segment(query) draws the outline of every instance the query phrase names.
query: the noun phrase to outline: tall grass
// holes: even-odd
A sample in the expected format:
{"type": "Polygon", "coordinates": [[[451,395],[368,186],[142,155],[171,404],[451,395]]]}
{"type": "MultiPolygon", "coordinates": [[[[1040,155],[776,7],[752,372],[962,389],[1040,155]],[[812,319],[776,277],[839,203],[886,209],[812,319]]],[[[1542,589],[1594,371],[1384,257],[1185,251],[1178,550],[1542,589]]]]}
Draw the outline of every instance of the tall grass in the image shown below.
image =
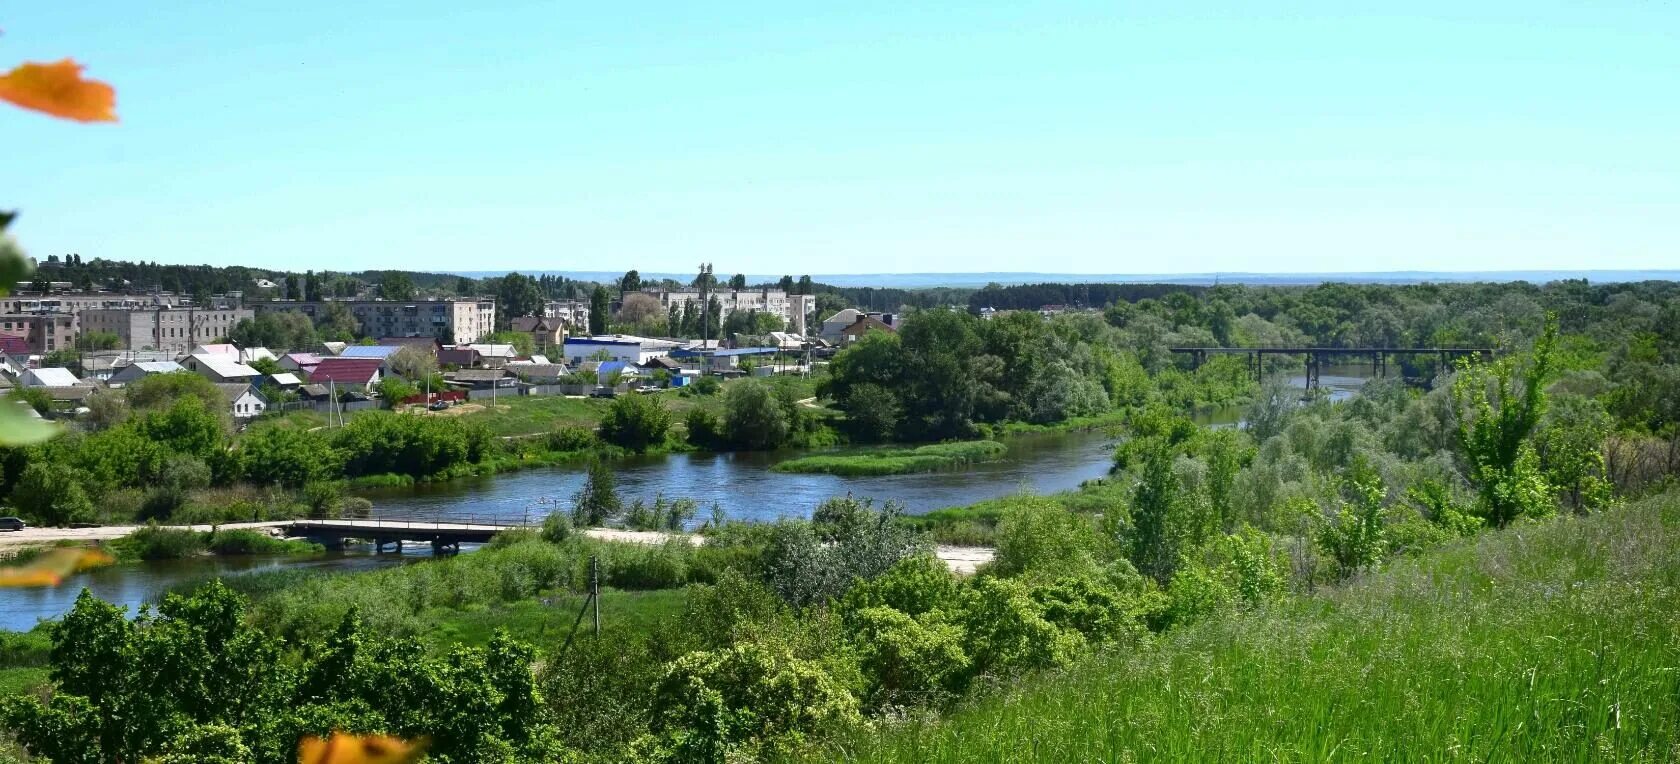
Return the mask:
{"type": "Polygon", "coordinates": [[[779,472],[824,473],[846,476],[886,475],[936,471],[976,462],[997,460],[1008,450],[998,441],[982,440],[936,444],[912,448],[876,449],[837,454],[819,454],[792,459],[777,463],[772,469],[779,472]]]}
{"type": "Polygon", "coordinates": [[[984,696],[943,721],[914,722],[837,742],[813,758],[888,762],[1361,761],[1671,761],[1680,755],[1680,510],[1680,494],[1671,494],[1591,518],[1567,518],[1485,534],[1421,558],[1404,560],[1345,587],[1173,631],[1140,650],[1095,658],[1011,692],[984,696]]]}

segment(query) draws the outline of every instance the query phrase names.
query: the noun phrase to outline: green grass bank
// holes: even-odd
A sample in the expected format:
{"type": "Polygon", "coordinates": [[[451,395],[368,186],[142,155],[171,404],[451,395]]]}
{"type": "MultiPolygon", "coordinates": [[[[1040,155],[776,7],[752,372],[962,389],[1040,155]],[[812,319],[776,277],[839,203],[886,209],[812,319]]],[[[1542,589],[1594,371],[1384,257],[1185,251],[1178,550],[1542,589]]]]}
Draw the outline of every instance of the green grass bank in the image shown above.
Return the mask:
{"type": "Polygon", "coordinates": [[[1007,452],[1006,446],[998,441],[982,440],[935,444],[911,448],[887,448],[805,456],[780,462],[772,467],[773,471],[789,473],[824,473],[845,476],[874,476],[938,471],[972,463],[998,460],[1007,452]]]}
{"type": "Polygon", "coordinates": [[[1173,630],[1138,650],[1093,658],[1014,690],[980,697],[942,721],[911,722],[844,739],[813,753],[812,759],[875,762],[1264,761],[1672,761],[1680,749],[1680,512],[1680,494],[1672,493],[1588,518],[1565,517],[1475,537],[1418,558],[1403,559],[1345,586],[1173,630]]]}

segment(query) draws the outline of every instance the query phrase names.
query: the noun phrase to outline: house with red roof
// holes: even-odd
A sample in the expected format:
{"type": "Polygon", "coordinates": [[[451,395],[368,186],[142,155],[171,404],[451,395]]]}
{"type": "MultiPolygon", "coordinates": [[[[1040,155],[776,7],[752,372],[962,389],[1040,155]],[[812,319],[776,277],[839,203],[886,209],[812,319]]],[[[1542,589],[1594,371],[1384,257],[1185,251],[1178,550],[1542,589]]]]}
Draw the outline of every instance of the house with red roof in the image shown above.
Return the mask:
{"type": "Polygon", "coordinates": [[[309,382],[313,385],[333,385],[339,392],[352,391],[370,392],[381,379],[381,368],[384,362],[378,358],[323,358],[309,375],[309,382]]]}

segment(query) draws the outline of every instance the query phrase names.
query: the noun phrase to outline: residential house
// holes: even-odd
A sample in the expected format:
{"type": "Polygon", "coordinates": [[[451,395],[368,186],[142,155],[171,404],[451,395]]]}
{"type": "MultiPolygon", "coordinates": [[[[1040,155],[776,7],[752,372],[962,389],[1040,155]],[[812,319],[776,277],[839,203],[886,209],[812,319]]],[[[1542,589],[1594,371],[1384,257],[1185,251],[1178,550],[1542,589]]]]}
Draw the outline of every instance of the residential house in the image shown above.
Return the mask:
{"type": "Polygon", "coordinates": [[[223,343],[206,344],[196,345],[189,351],[188,355],[204,355],[209,354],[227,356],[238,362],[243,362],[239,348],[233,344],[223,343]]]}
{"type": "Polygon", "coordinates": [[[252,364],[262,360],[270,360],[277,361],[278,357],[275,353],[266,347],[257,346],[255,347],[243,348],[240,352],[240,359],[242,363],[248,364],[252,364]]]}
{"type": "Polygon", "coordinates": [[[548,364],[519,363],[507,365],[506,370],[519,378],[523,382],[533,385],[550,385],[559,383],[559,380],[569,375],[569,369],[564,364],[548,364]]]}
{"type": "Polygon", "coordinates": [[[120,387],[155,374],[173,373],[186,371],[185,367],[174,361],[140,361],[118,368],[106,382],[112,387],[120,387]]]}
{"type": "Polygon", "coordinates": [[[19,386],[29,388],[60,388],[78,386],[84,384],[70,370],[56,367],[24,369],[18,380],[19,386]]]}
{"type": "Polygon", "coordinates": [[[228,403],[231,413],[236,420],[246,420],[254,418],[265,411],[268,404],[254,385],[247,383],[218,383],[216,386],[228,403]]]}
{"type": "Polygon", "coordinates": [[[400,348],[412,348],[430,355],[435,355],[439,348],[436,338],[429,336],[425,337],[390,337],[380,338],[376,344],[383,346],[396,346],[400,348]]]}
{"type": "Polygon", "coordinates": [[[470,348],[477,353],[479,365],[489,368],[501,368],[519,357],[518,352],[512,344],[471,344],[470,348]]]}
{"type": "Polygon", "coordinates": [[[848,346],[858,341],[871,331],[895,332],[896,330],[892,325],[872,315],[864,315],[841,331],[838,343],[842,346],[848,346]]]}
{"type": "Polygon", "coordinates": [[[845,308],[823,320],[819,332],[820,337],[830,342],[838,343],[843,335],[843,331],[863,316],[863,311],[853,308],[845,308]]]}
{"type": "Polygon", "coordinates": [[[353,345],[346,348],[337,356],[343,358],[372,358],[384,361],[401,349],[400,345],[353,345]]]}
{"type": "Polygon", "coordinates": [[[538,353],[547,353],[551,351],[562,351],[566,336],[566,328],[560,319],[535,316],[526,316],[513,318],[510,323],[513,331],[531,334],[533,342],[533,352],[538,353]]]}
{"type": "Polygon", "coordinates": [[[603,361],[598,364],[595,370],[598,384],[602,385],[611,386],[619,382],[627,381],[640,377],[642,372],[636,365],[626,361],[603,361]]]}
{"type": "Polygon", "coordinates": [[[488,390],[494,388],[506,388],[513,387],[518,381],[504,369],[498,368],[490,369],[463,369],[446,375],[446,380],[462,387],[477,390],[488,390]]]}
{"type": "Polygon", "coordinates": [[[479,364],[479,354],[473,348],[466,346],[450,346],[439,349],[437,359],[440,367],[451,366],[461,368],[473,368],[479,364]]]}
{"type": "Polygon", "coordinates": [[[307,376],[322,360],[321,356],[311,353],[288,353],[279,359],[280,367],[288,371],[297,372],[307,376]]]}
{"type": "Polygon", "coordinates": [[[381,379],[382,360],[377,358],[328,358],[323,360],[309,376],[309,383],[314,384],[333,385],[341,394],[345,391],[371,392],[381,379]]]}
{"type": "Polygon", "coordinates": [[[0,334],[0,354],[15,358],[26,358],[32,354],[32,349],[26,337],[4,334],[0,334]]]}
{"type": "Polygon", "coordinates": [[[217,383],[252,383],[261,377],[261,372],[237,360],[237,354],[233,357],[220,353],[198,353],[188,357],[182,364],[186,368],[217,383]]]}
{"type": "Polygon", "coordinates": [[[298,388],[303,384],[301,378],[296,374],[288,372],[269,375],[267,379],[269,384],[277,388],[285,390],[292,390],[298,388]]]}

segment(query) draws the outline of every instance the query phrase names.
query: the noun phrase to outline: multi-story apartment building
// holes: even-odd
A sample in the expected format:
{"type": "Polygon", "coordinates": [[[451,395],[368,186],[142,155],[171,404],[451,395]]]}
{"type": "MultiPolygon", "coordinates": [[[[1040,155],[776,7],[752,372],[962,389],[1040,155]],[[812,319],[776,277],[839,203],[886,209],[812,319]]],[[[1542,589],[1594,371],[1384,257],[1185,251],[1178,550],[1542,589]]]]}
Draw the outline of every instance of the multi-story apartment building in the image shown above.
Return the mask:
{"type": "Polygon", "coordinates": [[[56,350],[73,347],[77,335],[75,314],[57,313],[36,313],[32,314],[0,314],[0,334],[21,338],[27,343],[31,353],[44,354],[56,350]]]}
{"type": "Polygon", "coordinates": [[[591,308],[588,300],[568,299],[570,300],[549,300],[544,303],[542,317],[561,321],[569,332],[575,334],[588,332],[591,308]]]}
{"type": "Polygon", "coordinates": [[[83,310],[102,309],[134,308],[174,304],[179,298],[169,295],[148,295],[93,293],[70,293],[62,294],[21,296],[17,295],[0,298],[0,314],[67,315],[71,317],[72,331],[80,331],[79,314],[83,310]]]}
{"type": "MultiPolygon", "coordinates": [[[[814,295],[789,294],[780,290],[762,289],[734,291],[726,289],[719,289],[709,294],[718,297],[724,318],[737,311],[748,310],[775,315],[782,318],[789,332],[801,335],[806,334],[807,315],[815,309],[816,299],[814,295]]],[[[667,310],[674,305],[681,311],[688,302],[700,302],[701,294],[698,290],[679,291],[649,291],[648,293],[658,298],[667,310]]]]}
{"type": "MultiPolygon", "coordinates": [[[[478,299],[448,299],[401,301],[373,300],[351,300],[333,301],[347,308],[357,323],[360,335],[372,337],[433,337],[445,342],[469,345],[495,330],[495,300],[486,298],[478,299]]],[[[257,314],[270,311],[296,311],[316,319],[326,311],[330,302],[288,301],[273,301],[254,304],[257,314]]]]}
{"type": "Polygon", "coordinates": [[[138,307],[125,309],[119,308],[86,309],[80,312],[80,327],[82,332],[103,331],[117,334],[124,349],[166,351],[177,354],[187,352],[196,345],[215,342],[228,336],[239,321],[254,318],[255,312],[248,308],[138,307]]]}

